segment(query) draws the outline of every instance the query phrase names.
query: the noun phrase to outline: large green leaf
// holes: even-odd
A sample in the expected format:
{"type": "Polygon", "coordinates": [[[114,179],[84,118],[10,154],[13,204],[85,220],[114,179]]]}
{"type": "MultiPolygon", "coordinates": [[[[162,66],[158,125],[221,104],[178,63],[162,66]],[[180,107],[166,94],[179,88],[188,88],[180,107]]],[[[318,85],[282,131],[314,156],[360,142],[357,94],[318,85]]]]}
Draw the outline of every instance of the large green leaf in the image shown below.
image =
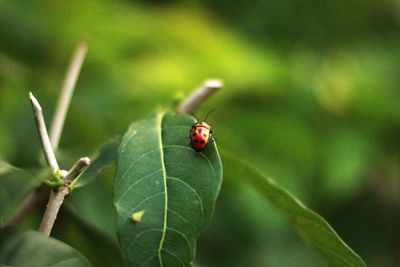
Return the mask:
{"type": "Polygon", "coordinates": [[[40,266],[53,267],[67,267],[71,266],[78,267],[88,267],[92,265],[77,251],[73,248],[64,243],[52,238],[50,238],[38,232],[32,231],[26,231],[4,230],[0,232],[0,264],[13,266],[34,267],[40,266]]]}
{"type": "Polygon", "coordinates": [[[290,193],[276,184],[273,180],[242,160],[228,152],[223,151],[222,155],[227,165],[236,167],[226,171],[226,177],[235,177],[239,179],[243,179],[252,185],[274,206],[286,216],[304,241],[312,247],[327,262],[329,266],[340,267],[365,267],[366,265],[362,259],[345,243],[328,223],[319,215],[315,212],[309,209],[295,197],[290,193]]]}
{"type": "Polygon", "coordinates": [[[34,177],[33,177],[31,173],[22,170],[18,168],[12,166],[4,162],[0,161],[0,226],[3,226],[5,220],[15,209],[26,196],[36,187],[40,185],[40,181],[34,177]]]}
{"type": "Polygon", "coordinates": [[[159,113],[155,116],[132,124],[122,140],[119,151],[114,189],[114,201],[118,215],[118,235],[123,256],[127,264],[131,266],[158,266],[169,267],[190,266],[195,256],[196,239],[200,233],[210,221],[222,180],[222,167],[215,143],[211,143],[203,152],[196,152],[190,147],[188,136],[191,126],[195,121],[191,116],[159,113]]]}

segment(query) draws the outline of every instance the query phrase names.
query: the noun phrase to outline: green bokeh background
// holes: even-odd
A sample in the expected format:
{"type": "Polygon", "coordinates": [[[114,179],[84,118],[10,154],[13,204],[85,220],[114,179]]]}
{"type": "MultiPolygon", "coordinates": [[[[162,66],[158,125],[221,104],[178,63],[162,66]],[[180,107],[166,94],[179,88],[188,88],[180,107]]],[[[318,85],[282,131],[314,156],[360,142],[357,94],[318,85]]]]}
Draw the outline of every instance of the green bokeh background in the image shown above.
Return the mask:
{"type": "MultiPolygon", "coordinates": [[[[190,92],[207,78],[222,78],[226,86],[199,110],[200,115],[217,108],[207,121],[213,127],[218,145],[228,149],[251,162],[297,196],[308,206],[322,215],[354,250],[371,266],[396,266],[400,260],[400,137],[400,5],[395,0],[329,1],[310,0],[306,1],[210,1],[22,1],[0,0],[0,156],[13,164],[25,168],[37,167],[40,163],[40,147],[27,94],[31,90],[42,104],[46,120],[50,123],[64,75],[75,47],[82,37],[89,41],[89,49],[69,111],[58,154],[63,166],[69,167],[78,157],[91,154],[102,143],[126,130],[130,122],[153,113],[159,106],[169,106],[190,92]]],[[[318,256],[299,239],[286,220],[266,203],[253,189],[226,176],[213,221],[198,242],[197,263],[202,266],[325,266],[318,256]]],[[[67,201],[70,206],[79,205],[97,221],[87,220],[72,208],[65,207],[57,223],[54,235],[82,252],[96,266],[118,266],[120,259],[113,234],[112,205],[104,196],[110,197],[113,171],[109,170],[100,181],[75,191],[67,201]]],[[[41,214],[40,210],[24,223],[25,227],[36,228],[41,214]]]]}

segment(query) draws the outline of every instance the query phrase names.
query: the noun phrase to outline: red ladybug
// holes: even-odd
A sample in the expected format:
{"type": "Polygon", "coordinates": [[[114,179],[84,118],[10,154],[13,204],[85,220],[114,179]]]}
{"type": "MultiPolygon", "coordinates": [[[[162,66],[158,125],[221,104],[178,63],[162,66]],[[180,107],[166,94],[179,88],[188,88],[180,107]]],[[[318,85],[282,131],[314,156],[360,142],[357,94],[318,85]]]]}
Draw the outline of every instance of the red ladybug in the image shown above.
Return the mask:
{"type": "Polygon", "coordinates": [[[207,123],[203,122],[197,122],[197,123],[193,125],[190,131],[191,144],[192,148],[199,152],[204,150],[206,148],[210,141],[214,141],[214,139],[212,135],[212,129],[207,123]]]}

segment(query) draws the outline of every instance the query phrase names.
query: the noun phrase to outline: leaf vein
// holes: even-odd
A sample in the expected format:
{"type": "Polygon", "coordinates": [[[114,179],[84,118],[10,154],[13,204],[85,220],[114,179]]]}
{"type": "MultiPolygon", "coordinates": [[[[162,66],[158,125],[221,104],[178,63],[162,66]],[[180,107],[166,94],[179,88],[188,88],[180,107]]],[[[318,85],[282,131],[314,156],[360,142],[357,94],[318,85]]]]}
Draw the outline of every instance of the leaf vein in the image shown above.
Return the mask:
{"type": "Polygon", "coordinates": [[[155,255],[152,255],[148,258],[147,258],[141,266],[143,267],[144,266],[152,259],[156,257],[155,255]]]}
{"type": "Polygon", "coordinates": [[[181,259],[173,253],[163,248],[162,250],[167,253],[174,257],[175,258],[180,262],[181,266],[185,267],[183,266],[185,266],[181,259]]]}
{"type": "Polygon", "coordinates": [[[133,190],[134,187],[139,183],[149,178],[154,174],[160,171],[162,171],[162,169],[158,169],[160,170],[157,170],[145,176],[138,180],[127,188],[127,190],[122,194],[121,195],[116,201],[117,205],[118,204],[120,200],[121,200],[123,196],[131,190],[133,190]]]}
{"type": "Polygon", "coordinates": [[[151,255],[151,256],[147,258],[141,266],[144,267],[142,266],[146,266],[146,264],[150,262],[150,260],[156,257],[156,255],[151,255]]]}
{"type": "Polygon", "coordinates": [[[204,212],[203,201],[199,194],[197,192],[191,185],[184,181],[175,177],[169,176],[166,178],[168,179],[180,182],[181,183],[188,187],[194,194],[199,201],[200,207],[202,218],[203,220],[204,218],[204,212]]]}
{"type": "Polygon", "coordinates": [[[148,197],[143,200],[133,208],[131,210],[129,213],[131,214],[133,212],[144,203],[149,200],[156,197],[164,194],[165,192],[163,191],[152,195],[148,197]]]}
{"type": "Polygon", "coordinates": [[[128,173],[133,166],[139,161],[143,159],[145,157],[151,153],[155,152],[156,151],[160,150],[160,148],[158,148],[150,150],[139,157],[133,162],[129,164],[128,168],[125,171],[121,177],[118,183],[118,186],[126,178],[128,173]]]}
{"type": "Polygon", "coordinates": [[[158,123],[157,125],[159,133],[158,132],[159,141],[158,139],[162,168],[163,172],[164,194],[165,198],[164,205],[164,212],[163,231],[158,250],[158,256],[160,264],[161,267],[163,267],[163,264],[161,256],[161,251],[165,238],[167,226],[168,195],[167,182],[166,180],[167,176],[164,157],[164,153],[162,139],[162,121],[164,114],[165,113],[159,113],[157,117],[157,121],[158,123]]]}
{"type": "MultiPolygon", "coordinates": [[[[206,159],[210,166],[213,173],[214,178],[216,178],[216,175],[214,167],[211,163],[211,162],[207,155],[202,152],[195,152],[201,155],[202,157],[206,159]]],[[[188,150],[193,151],[195,151],[190,147],[189,147],[181,145],[167,145],[163,147],[166,148],[179,148],[188,150]]]]}
{"type": "Polygon", "coordinates": [[[168,227],[167,226],[167,230],[175,232],[182,236],[185,240],[187,244],[189,253],[190,256],[191,254],[191,252],[192,248],[188,239],[186,235],[180,231],[174,228],[168,227]]]}
{"type": "Polygon", "coordinates": [[[137,234],[135,237],[128,246],[128,250],[130,250],[130,249],[135,243],[138,238],[144,234],[148,232],[158,231],[162,231],[162,229],[158,228],[149,228],[151,229],[147,229],[137,234]]]}
{"type": "Polygon", "coordinates": [[[193,224],[192,223],[182,216],[182,215],[175,211],[170,208],[168,208],[168,211],[174,214],[180,218],[185,222],[189,224],[193,224]]]}

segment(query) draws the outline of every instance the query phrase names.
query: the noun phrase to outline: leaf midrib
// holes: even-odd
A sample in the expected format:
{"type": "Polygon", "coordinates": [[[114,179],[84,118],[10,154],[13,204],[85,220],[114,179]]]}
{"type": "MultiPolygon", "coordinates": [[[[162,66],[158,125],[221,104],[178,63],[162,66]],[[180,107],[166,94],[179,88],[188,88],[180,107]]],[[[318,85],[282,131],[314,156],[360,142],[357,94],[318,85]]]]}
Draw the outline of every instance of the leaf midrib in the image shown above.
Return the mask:
{"type": "Polygon", "coordinates": [[[162,166],[163,177],[164,189],[164,202],[165,200],[164,209],[164,220],[162,230],[162,235],[159,246],[158,251],[158,255],[160,266],[163,267],[163,261],[162,263],[161,253],[163,249],[163,245],[165,238],[167,227],[168,202],[167,178],[166,167],[165,169],[164,153],[162,141],[162,120],[164,116],[165,112],[160,112],[157,117],[157,121],[159,144],[160,157],[162,166]]]}

